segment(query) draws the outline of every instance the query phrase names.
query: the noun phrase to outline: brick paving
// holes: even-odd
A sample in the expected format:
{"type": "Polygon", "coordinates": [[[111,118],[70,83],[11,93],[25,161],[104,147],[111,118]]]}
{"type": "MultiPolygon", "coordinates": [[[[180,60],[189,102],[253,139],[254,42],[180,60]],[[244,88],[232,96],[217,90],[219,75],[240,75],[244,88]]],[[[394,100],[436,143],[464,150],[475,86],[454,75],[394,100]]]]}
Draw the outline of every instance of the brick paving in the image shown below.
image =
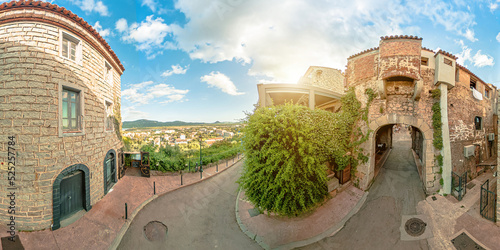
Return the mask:
{"type": "MultiPolygon", "coordinates": [[[[115,184],[110,192],[98,202],[80,219],[68,226],[54,231],[48,230],[29,232],[19,232],[20,239],[25,249],[106,249],[110,247],[122,227],[126,222],[124,215],[125,211],[124,204],[127,203],[128,207],[129,220],[131,220],[130,215],[144,202],[153,196],[153,183],[156,183],[156,193],[159,195],[205,180],[217,174],[215,165],[204,170],[202,180],[199,173],[188,173],[183,176],[183,186],[180,185],[180,175],[143,177],[126,175],[115,184]]],[[[218,168],[219,173],[230,167],[243,158],[230,160],[227,168],[225,162],[220,164],[218,168]]],[[[0,237],[7,237],[7,230],[5,225],[0,225],[0,237]]]]}

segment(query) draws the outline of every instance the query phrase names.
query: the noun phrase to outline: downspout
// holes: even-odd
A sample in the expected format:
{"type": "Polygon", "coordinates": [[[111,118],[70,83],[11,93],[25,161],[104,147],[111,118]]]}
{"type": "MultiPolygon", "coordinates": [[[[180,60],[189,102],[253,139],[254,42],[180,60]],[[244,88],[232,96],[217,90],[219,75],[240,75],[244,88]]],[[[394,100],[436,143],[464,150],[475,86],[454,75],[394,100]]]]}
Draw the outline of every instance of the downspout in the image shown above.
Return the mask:
{"type": "Polygon", "coordinates": [[[440,99],[441,117],[442,126],[443,148],[441,151],[443,158],[443,167],[442,165],[443,170],[442,174],[443,182],[443,190],[445,194],[450,194],[451,192],[452,177],[451,176],[452,171],[451,156],[451,151],[449,131],[448,114],[447,93],[448,95],[448,85],[442,82],[439,86],[441,93],[440,99]]]}

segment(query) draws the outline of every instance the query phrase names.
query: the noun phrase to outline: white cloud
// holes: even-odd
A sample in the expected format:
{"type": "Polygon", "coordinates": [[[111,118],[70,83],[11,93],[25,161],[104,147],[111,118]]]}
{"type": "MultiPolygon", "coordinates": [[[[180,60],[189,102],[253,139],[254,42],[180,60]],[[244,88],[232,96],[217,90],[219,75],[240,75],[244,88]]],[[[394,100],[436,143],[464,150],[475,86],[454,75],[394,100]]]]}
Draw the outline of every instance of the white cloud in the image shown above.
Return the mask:
{"type": "Polygon", "coordinates": [[[103,29],[98,20],[93,26],[96,31],[104,38],[110,35],[111,33],[110,29],[103,29]]]}
{"type": "Polygon", "coordinates": [[[496,2],[491,2],[489,6],[490,11],[493,12],[498,8],[498,3],[496,2]]]}
{"type": "Polygon", "coordinates": [[[499,32],[496,37],[496,39],[499,43],[500,41],[500,32],[499,32]]]}
{"type": "Polygon", "coordinates": [[[153,20],[153,15],[149,15],[145,20],[140,23],[135,22],[130,25],[127,24],[126,20],[122,18],[116,22],[116,28],[122,35],[122,40],[129,43],[133,43],[138,51],[144,51],[149,59],[153,59],[158,55],[162,54],[164,49],[173,49],[176,47],[170,42],[164,40],[172,31],[170,26],[164,23],[163,19],[159,17],[153,20]]]}
{"type": "Polygon", "coordinates": [[[458,56],[457,63],[464,65],[466,64],[464,63],[470,62],[476,67],[481,68],[479,67],[492,66],[494,65],[494,59],[492,56],[484,54],[481,53],[481,50],[478,50],[475,55],[472,55],[472,49],[465,45],[463,41],[461,40],[459,41],[454,41],[457,43],[462,47],[462,52],[461,52],[456,56],[458,56]]]}
{"type": "Polygon", "coordinates": [[[124,121],[131,121],[141,119],[149,118],[150,116],[150,114],[146,112],[136,110],[136,107],[134,106],[131,106],[127,107],[123,107],[121,111],[123,118],[124,121]]]}
{"type": "Polygon", "coordinates": [[[475,54],[473,58],[474,66],[479,67],[489,66],[493,66],[494,64],[494,58],[491,56],[484,54],[481,53],[481,50],[478,50],[476,54],[475,54]]]}
{"type": "Polygon", "coordinates": [[[449,2],[441,0],[408,1],[392,0],[341,0],[337,1],[321,0],[312,2],[299,0],[281,1],[277,0],[229,1],[180,0],[175,3],[175,8],[183,13],[188,21],[184,26],[171,24],[177,48],[189,53],[190,58],[212,63],[224,61],[234,61],[244,64],[250,64],[249,74],[258,78],[284,82],[296,82],[310,65],[316,65],[343,69],[349,56],[369,48],[378,46],[379,36],[402,34],[419,35],[420,29],[412,25],[413,20],[428,18],[445,29],[473,41],[477,40],[474,33],[474,16],[467,11],[463,1],[449,2]]]}
{"type": "Polygon", "coordinates": [[[129,88],[122,91],[122,97],[129,101],[133,103],[142,104],[148,104],[152,101],[156,100],[162,103],[166,103],[176,101],[181,101],[190,90],[181,90],[169,85],[163,83],[154,85],[154,81],[147,81],[137,84],[132,84],[129,88]]]}
{"type": "Polygon", "coordinates": [[[447,31],[455,32],[473,42],[477,40],[474,36],[474,32],[471,28],[476,24],[474,20],[475,16],[469,10],[467,11],[458,10],[451,2],[440,0],[424,0],[422,1],[409,1],[408,6],[415,11],[415,14],[426,16],[435,23],[444,26],[447,31]]]}
{"type": "Polygon", "coordinates": [[[91,12],[96,12],[100,14],[102,16],[109,16],[109,13],[108,8],[102,1],[90,0],[74,0],[73,3],[80,7],[83,11],[90,13],[91,12]]]}
{"type": "Polygon", "coordinates": [[[120,32],[126,32],[128,29],[128,25],[126,19],[122,18],[118,20],[115,25],[115,29],[119,31],[120,32]]]}
{"type": "Polygon", "coordinates": [[[185,74],[189,68],[189,65],[184,68],[181,67],[183,66],[177,65],[172,65],[172,70],[167,70],[161,74],[161,76],[166,77],[176,74],[185,74]]]}
{"type": "Polygon", "coordinates": [[[151,10],[151,11],[155,12],[156,11],[156,7],[158,3],[156,1],[152,0],[143,0],[141,6],[146,6],[150,8],[151,10]]]}
{"type": "Polygon", "coordinates": [[[238,92],[236,87],[229,77],[219,72],[212,72],[208,75],[203,76],[199,79],[203,82],[205,82],[211,87],[216,87],[222,90],[222,92],[226,93],[230,95],[242,95],[246,93],[238,92]]]}

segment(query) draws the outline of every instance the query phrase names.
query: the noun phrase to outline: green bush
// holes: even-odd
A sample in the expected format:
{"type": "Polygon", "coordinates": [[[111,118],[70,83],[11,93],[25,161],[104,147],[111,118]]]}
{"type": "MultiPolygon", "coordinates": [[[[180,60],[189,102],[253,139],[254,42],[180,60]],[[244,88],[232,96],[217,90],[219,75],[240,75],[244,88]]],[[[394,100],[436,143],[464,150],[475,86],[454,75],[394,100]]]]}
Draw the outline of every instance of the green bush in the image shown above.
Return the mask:
{"type": "Polygon", "coordinates": [[[257,109],[254,114],[250,116],[247,125],[244,130],[245,135],[244,144],[246,158],[244,172],[238,181],[244,190],[249,200],[262,209],[282,215],[297,215],[309,209],[322,200],[327,195],[326,176],[326,169],[321,152],[323,151],[315,140],[314,131],[318,129],[313,118],[315,113],[327,111],[313,111],[303,106],[287,104],[283,106],[276,106],[257,109]]]}
{"type": "Polygon", "coordinates": [[[341,99],[342,105],[340,112],[332,113],[322,110],[311,110],[303,106],[290,104],[260,108],[247,118],[243,145],[246,157],[244,171],[238,182],[251,202],[261,209],[283,215],[296,216],[312,208],[317,203],[323,200],[327,194],[326,177],[326,161],[336,168],[331,170],[341,170],[350,165],[353,174],[359,162],[365,162],[369,159],[358,146],[367,140],[370,133],[364,134],[356,125],[361,119],[367,122],[369,105],[376,96],[372,89],[365,93],[368,97],[368,103],[365,108],[361,110],[361,103],[357,100],[354,90],[350,89],[341,99]]]}

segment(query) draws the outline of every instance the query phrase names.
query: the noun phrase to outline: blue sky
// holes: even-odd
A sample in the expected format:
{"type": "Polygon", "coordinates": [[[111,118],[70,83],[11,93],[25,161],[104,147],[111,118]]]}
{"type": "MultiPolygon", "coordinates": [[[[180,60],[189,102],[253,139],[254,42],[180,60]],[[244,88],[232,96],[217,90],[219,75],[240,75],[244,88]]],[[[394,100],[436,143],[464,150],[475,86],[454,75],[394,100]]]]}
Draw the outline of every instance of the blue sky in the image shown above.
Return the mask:
{"type": "Polygon", "coordinates": [[[150,119],[161,121],[179,120],[196,122],[235,121],[244,117],[243,111],[251,111],[258,98],[256,83],[273,82],[295,83],[310,65],[323,66],[345,70],[348,56],[378,45],[380,36],[391,35],[416,35],[423,38],[423,46],[435,50],[442,49],[459,57],[458,61],[485,81],[500,86],[500,0],[467,1],[463,0],[446,1],[438,0],[407,1],[389,0],[321,0],[315,1],[295,0],[187,0],[163,1],[157,0],[54,0],[53,2],[74,12],[96,28],[108,42],[126,69],[121,79],[122,87],[122,120],[150,119]]]}

